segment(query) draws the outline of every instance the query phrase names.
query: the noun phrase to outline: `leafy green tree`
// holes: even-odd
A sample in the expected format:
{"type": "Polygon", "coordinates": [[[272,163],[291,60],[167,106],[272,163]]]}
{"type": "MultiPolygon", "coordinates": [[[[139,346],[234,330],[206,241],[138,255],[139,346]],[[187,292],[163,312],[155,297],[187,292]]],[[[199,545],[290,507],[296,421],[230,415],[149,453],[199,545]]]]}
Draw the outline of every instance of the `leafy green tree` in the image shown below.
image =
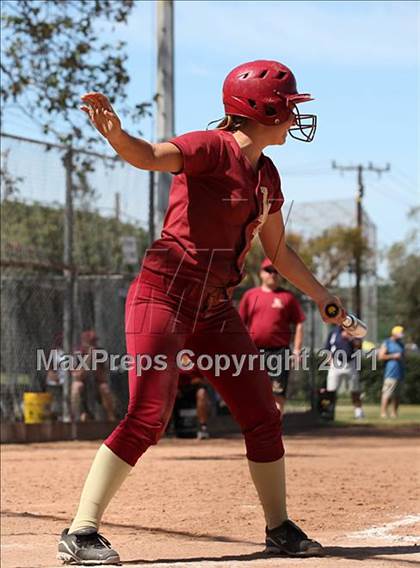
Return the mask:
{"type": "MultiPolygon", "coordinates": [[[[109,0],[40,0],[35,2],[30,0],[7,0],[2,3],[2,18],[3,48],[1,61],[2,79],[1,92],[2,112],[7,113],[10,106],[16,108],[55,142],[79,150],[89,150],[104,142],[98,134],[88,123],[85,114],[80,111],[80,97],[83,92],[94,90],[106,92],[111,102],[118,101],[118,113],[137,123],[147,114],[150,103],[140,102],[131,107],[127,103],[127,88],[129,77],[126,67],[127,58],[125,41],[114,42],[110,41],[109,27],[113,32],[116,27],[126,24],[134,6],[133,0],[121,0],[117,2],[109,0]]],[[[95,170],[95,158],[75,151],[72,155],[74,194],[76,201],[86,194],[93,200],[96,194],[88,184],[88,174],[95,170]]],[[[108,160],[105,166],[113,168],[113,161],[108,160]]],[[[63,161],[66,165],[67,154],[64,150],[63,161]]]]}
{"type": "Polygon", "coordinates": [[[359,229],[339,226],[334,226],[324,231],[319,235],[308,240],[305,244],[303,253],[310,261],[310,265],[317,276],[325,285],[329,287],[337,285],[338,280],[341,274],[347,271],[348,267],[352,265],[357,255],[361,255],[363,260],[362,267],[362,272],[366,272],[367,268],[367,262],[371,255],[371,252],[366,240],[361,234],[359,229]]]}
{"type": "MultiPolygon", "coordinates": [[[[340,275],[348,271],[348,267],[352,265],[356,254],[361,253],[364,260],[364,270],[367,270],[367,265],[371,252],[366,241],[360,234],[359,229],[339,226],[334,226],[307,240],[297,233],[287,233],[287,242],[301,257],[305,263],[317,276],[324,285],[331,287],[336,286],[340,275]]],[[[260,244],[256,239],[247,258],[246,266],[248,275],[244,283],[246,287],[259,285],[259,269],[261,261],[264,257],[264,253],[260,244]]]]}
{"type": "Polygon", "coordinates": [[[79,111],[80,95],[85,91],[97,90],[106,92],[112,102],[118,101],[119,112],[134,119],[142,117],[147,111],[147,103],[140,103],[131,108],[126,105],[129,76],[126,68],[127,56],[125,50],[126,42],[110,42],[109,27],[114,30],[116,26],[126,24],[134,5],[133,0],[94,0],[90,1],[78,0],[7,0],[2,2],[2,28],[4,49],[1,62],[2,78],[1,97],[5,113],[11,104],[18,108],[28,119],[37,123],[45,134],[53,134],[57,142],[70,143],[76,148],[88,148],[98,142],[98,134],[87,126],[85,115],[79,111]]]}
{"type": "MultiPolygon", "coordinates": [[[[4,264],[10,263],[28,271],[42,266],[58,273],[62,270],[63,227],[63,208],[47,207],[37,203],[30,205],[14,200],[3,200],[1,207],[1,246],[2,260],[4,264]]],[[[120,240],[120,236],[132,236],[136,238],[140,257],[144,254],[148,241],[146,231],[132,224],[101,216],[98,211],[75,210],[75,230],[76,234],[74,256],[74,262],[78,273],[93,273],[127,271],[131,268],[124,265],[120,240]]]]}
{"type": "Polygon", "coordinates": [[[378,339],[381,341],[387,337],[389,337],[390,331],[395,324],[396,320],[394,294],[394,288],[391,282],[382,283],[382,281],[378,286],[378,302],[377,306],[378,322],[378,339]]]}
{"type": "Polygon", "coordinates": [[[19,186],[24,180],[24,178],[20,176],[13,176],[9,169],[8,162],[10,151],[10,149],[1,152],[1,161],[0,172],[2,195],[2,199],[8,199],[11,197],[19,195],[19,186]]]}
{"type": "Polygon", "coordinates": [[[409,231],[405,240],[394,244],[390,249],[388,255],[389,270],[392,286],[392,296],[395,321],[394,325],[400,323],[406,327],[407,331],[407,336],[413,340],[416,344],[420,345],[420,246],[420,207],[412,209],[409,215],[409,219],[413,224],[413,228],[409,231]]]}
{"type": "MultiPolygon", "coordinates": [[[[127,102],[127,88],[128,82],[126,42],[112,42],[110,32],[126,24],[135,5],[134,0],[36,0],[4,0],[2,4],[2,18],[3,48],[1,61],[2,79],[1,94],[2,112],[7,113],[10,106],[16,108],[55,142],[73,148],[73,191],[75,214],[74,262],[77,268],[110,270],[116,266],[121,266],[121,253],[118,235],[129,235],[138,230],[131,226],[122,227],[116,220],[102,218],[95,208],[95,192],[89,182],[89,174],[94,171],[96,158],[78,151],[95,150],[101,139],[89,124],[84,113],[79,110],[81,93],[93,90],[104,91],[112,102],[118,102],[118,113],[136,123],[148,113],[149,103],[140,102],[130,107],[127,102]]],[[[62,264],[63,238],[63,209],[34,204],[29,206],[9,198],[18,196],[19,180],[9,175],[6,179],[2,216],[6,223],[3,233],[7,236],[2,250],[10,256],[14,252],[18,259],[22,256],[41,262],[62,264]]],[[[63,163],[67,164],[68,153],[63,149],[63,163]]],[[[106,160],[106,167],[113,167],[113,160],[106,160]]]]}

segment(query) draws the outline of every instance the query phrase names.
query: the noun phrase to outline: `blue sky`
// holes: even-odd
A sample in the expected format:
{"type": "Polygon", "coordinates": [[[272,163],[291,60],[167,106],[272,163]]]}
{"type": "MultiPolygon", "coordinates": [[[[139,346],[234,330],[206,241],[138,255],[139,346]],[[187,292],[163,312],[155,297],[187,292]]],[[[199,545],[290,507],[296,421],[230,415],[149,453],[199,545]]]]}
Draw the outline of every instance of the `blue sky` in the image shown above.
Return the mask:
{"type": "MultiPolygon", "coordinates": [[[[356,189],[356,173],[348,173],[343,176],[331,169],[332,159],[345,165],[372,162],[379,167],[391,162],[391,172],[379,178],[373,173],[366,173],[366,209],[378,228],[379,246],[385,246],[404,237],[407,225],[406,216],[408,209],[419,201],[418,136],[419,121],[418,104],[418,40],[419,10],[417,2],[265,2],[260,0],[255,2],[193,1],[177,1],[175,6],[176,84],[176,133],[205,128],[209,121],[222,116],[221,87],[224,77],[231,68],[245,61],[259,58],[276,59],[294,69],[300,91],[313,93],[316,100],[303,106],[319,116],[319,129],[312,145],[290,140],[285,147],[268,149],[282,176],[285,197],[297,203],[315,200],[352,198],[356,189]]],[[[127,26],[108,31],[110,41],[122,38],[128,42],[130,82],[130,99],[133,103],[151,99],[155,91],[155,12],[155,2],[138,2],[127,26]]],[[[40,132],[12,112],[5,120],[2,130],[39,138],[40,132]]],[[[147,138],[153,138],[153,119],[146,119],[140,126],[147,138]]],[[[147,219],[146,202],[140,198],[137,204],[140,219],[147,219]]],[[[146,178],[140,175],[138,183],[146,189],[146,178]]],[[[133,202],[126,203],[133,214],[133,202]]]]}

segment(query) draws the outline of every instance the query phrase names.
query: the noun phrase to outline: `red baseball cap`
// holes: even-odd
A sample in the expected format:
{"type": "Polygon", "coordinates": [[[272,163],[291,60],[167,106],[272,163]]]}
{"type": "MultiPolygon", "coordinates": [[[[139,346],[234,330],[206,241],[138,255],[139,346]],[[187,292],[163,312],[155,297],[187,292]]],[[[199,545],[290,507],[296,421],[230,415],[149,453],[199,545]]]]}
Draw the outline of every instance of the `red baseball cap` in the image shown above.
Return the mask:
{"type": "Polygon", "coordinates": [[[272,262],[267,256],[262,262],[261,265],[261,270],[263,270],[269,267],[272,268],[277,271],[272,262]]]}

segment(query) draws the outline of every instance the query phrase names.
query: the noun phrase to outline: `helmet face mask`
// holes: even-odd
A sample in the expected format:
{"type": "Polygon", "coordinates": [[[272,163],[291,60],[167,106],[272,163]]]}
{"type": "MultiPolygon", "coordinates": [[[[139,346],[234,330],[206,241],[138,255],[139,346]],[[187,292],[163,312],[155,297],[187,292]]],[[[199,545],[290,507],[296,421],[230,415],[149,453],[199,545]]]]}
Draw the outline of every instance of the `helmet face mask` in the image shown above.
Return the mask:
{"type": "Polygon", "coordinates": [[[288,131],[291,137],[297,140],[305,142],[312,142],[314,138],[317,126],[317,116],[312,114],[302,114],[301,115],[296,105],[293,110],[295,117],[295,123],[288,131]]]}

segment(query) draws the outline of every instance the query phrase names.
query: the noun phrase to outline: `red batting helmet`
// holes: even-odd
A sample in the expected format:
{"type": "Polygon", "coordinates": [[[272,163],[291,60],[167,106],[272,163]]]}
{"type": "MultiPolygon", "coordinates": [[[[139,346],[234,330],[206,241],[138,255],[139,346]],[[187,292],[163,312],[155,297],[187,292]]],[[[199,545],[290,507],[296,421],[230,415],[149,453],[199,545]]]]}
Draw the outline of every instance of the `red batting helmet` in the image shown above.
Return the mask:
{"type": "Polygon", "coordinates": [[[257,60],[240,65],[231,71],[225,79],[223,87],[223,101],[226,114],[246,117],[268,126],[281,124],[289,118],[291,110],[295,111],[296,120],[295,125],[289,131],[292,137],[308,142],[312,141],[316,130],[316,115],[301,115],[296,106],[299,103],[313,100],[310,94],[302,94],[297,92],[296,80],[291,70],[279,62],[267,60],[257,60]],[[301,136],[295,135],[296,131],[300,131],[301,136]]]}

